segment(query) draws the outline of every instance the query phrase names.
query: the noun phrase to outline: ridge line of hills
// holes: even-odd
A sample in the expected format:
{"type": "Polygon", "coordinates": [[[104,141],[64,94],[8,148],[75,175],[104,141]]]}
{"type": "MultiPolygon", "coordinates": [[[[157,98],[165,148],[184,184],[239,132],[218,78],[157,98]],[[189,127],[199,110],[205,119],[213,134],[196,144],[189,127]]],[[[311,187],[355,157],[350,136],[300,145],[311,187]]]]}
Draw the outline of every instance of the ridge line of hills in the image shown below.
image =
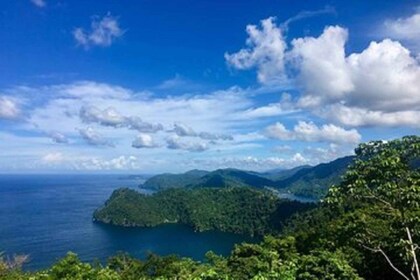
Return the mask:
{"type": "Polygon", "coordinates": [[[316,199],[320,199],[324,197],[332,184],[337,184],[341,181],[341,177],[346,171],[348,166],[353,162],[354,156],[346,156],[327,163],[323,163],[313,166],[306,165],[284,170],[274,170],[263,172],[247,171],[233,168],[219,169],[212,171],[207,171],[195,169],[179,174],[165,173],[153,176],[144,182],[140,187],[146,189],[158,191],[167,189],[174,188],[237,187],[274,188],[281,193],[289,193],[300,196],[316,199]]]}

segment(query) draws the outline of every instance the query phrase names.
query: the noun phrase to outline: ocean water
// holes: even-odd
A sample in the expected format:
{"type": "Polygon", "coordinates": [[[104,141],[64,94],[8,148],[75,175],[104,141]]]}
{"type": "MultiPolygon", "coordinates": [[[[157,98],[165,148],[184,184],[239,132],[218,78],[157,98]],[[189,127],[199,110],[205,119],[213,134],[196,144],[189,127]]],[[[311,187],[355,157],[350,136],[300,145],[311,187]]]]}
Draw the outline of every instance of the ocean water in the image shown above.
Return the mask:
{"type": "Polygon", "coordinates": [[[122,175],[0,175],[0,251],[7,255],[20,254],[29,254],[30,262],[26,264],[24,268],[30,270],[46,268],[62,257],[69,251],[76,252],[83,261],[92,261],[96,259],[103,261],[121,251],[127,252],[138,258],[145,258],[150,251],[161,255],[174,254],[203,260],[205,253],[210,250],[223,255],[229,254],[235,243],[257,241],[248,236],[217,232],[196,233],[187,226],[170,224],[152,228],[122,228],[99,224],[92,222],[92,213],[97,207],[101,206],[114,190],[120,187],[127,187],[136,188],[141,181],[137,178],[128,177],[122,178],[122,175]]]}

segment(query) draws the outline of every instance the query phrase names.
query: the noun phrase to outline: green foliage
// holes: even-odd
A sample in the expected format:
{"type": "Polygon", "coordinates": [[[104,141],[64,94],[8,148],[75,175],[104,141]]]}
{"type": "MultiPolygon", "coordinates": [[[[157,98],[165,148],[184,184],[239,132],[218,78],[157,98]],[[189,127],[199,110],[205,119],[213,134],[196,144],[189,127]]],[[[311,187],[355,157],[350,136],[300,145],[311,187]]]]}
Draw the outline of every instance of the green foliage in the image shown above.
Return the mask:
{"type": "Polygon", "coordinates": [[[226,188],[222,189],[208,188],[200,189],[169,189],[150,196],[143,195],[131,189],[120,189],[114,192],[104,206],[94,212],[94,219],[101,222],[124,226],[137,226],[148,227],[166,223],[180,223],[189,225],[198,231],[217,230],[238,233],[246,233],[252,235],[260,235],[278,230],[286,219],[298,211],[302,211],[314,206],[294,201],[281,200],[270,192],[248,188],[226,188]]]}
{"type": "Polygon", "coordinates": [[[412,246],[419,243],[420,194],[418,165],[414,164],[418,160],[420,153],[420,137],[412,136],[388,142],[375,142],[360,145],[356,152],[357,158],[344,177],[341,183],[331,188],[325,202],[318,208],[295,219],[284,232],[294,235],[298,241],[298,250],[306,253],[312,250],[321,249],[331,251],[339,249],[345,253],[351,265],[357,269],[362,276],[369,279],[397,279],[402,276],[386,260],[385,255],[399,271],[407,275],[411,273],[413,261],[412,246]],[[408,241],[407,228],[412,238],[412,242],[408,241]]]}

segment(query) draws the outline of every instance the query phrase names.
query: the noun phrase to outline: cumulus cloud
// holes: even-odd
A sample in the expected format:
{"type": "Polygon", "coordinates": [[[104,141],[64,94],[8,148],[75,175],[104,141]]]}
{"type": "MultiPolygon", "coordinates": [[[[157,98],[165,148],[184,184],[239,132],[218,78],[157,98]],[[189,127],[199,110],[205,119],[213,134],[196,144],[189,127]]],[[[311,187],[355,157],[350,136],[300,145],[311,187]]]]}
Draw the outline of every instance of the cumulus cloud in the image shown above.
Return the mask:
{"type": "Polygon", "coordinates": [[[63,134],[59,132],[55,131],[53,131],[48,134],[51,139],[56,143],[68,143],[68,141],[67,137],[63,134]]]}
{"type": "Polygon", "coordinates": [[[75,29],[73,33],[74,38],[78,44],[86,48],[89,48],[93,46],[107,47],[111,45],[116,39],[122,36],[124,32],[119,25],[118,18],[112,16],[109,14],[101,18],[93,17],[91,24],[91,30],[87,31],[80,27],[75,29]]]}
{"type": "Polygon", "coordinates": [[[90,123],[98,123],[105,126],[118,127],[122,127],[125,122],[125,118],[116,111],[114,107],[108,107],[102,111],[97,108],[98,107],[92,106],[87,107],[83,106],[80,111],[80,117],[83,122],[90,123]]]}
{"type": "MultiPolygon", "coordinates": [[[[294,81],[300,91],[300,96],[295,106],[312,112],[323,117],[328,116],[331,121],[353,126],[375,125],[384,126],[407,125],[411,126],[420,121],[417,113],[420,109],[420,63],[418,59],[411,55],[410,51],[398,42],[388,39],[378,42],[371,42],[367,48],[358,53],[346,54],[345,49],[348,38],[348,30],[339,26],[327,26],[319,37],[311,36],[293,39],[288,49],[284,38],[281,34],[281,28],[274,23],[273,18],[264,19],[261,29],[253,26],[248,33],[248,47],[232,55],[226,55],[226,61],[231,65],[239,69],[249,69],[256,66],[258,77],[262,76],[266,79],[258,79],[264,84],[287,80],[294,81]],[[336,116],[335,112],[325,112],[329,109],[335,110],[339,107],[348,111],[367,112],[368,116],[367,121],[351,121],[336,116]],[[269,65],[273,75],[265,75],[263,70],[269,65]],[[414,116],[415,120],[410,120],[406,118],[414,116]],[[385,116],[382,120],[376,116],[385,116]],[[274,48],[280,52],[273,52],[274,48]]],[[[278,104],[271,104],[248,114],[265,115],[275,114],[281,111],[278,104]]],[[[417,23],[417,15],[407,19],[394,22],[401,29],[408,29],[407,25],[417,23]]]]}
{"type": "Polygon", "coordinates": [[[203,142],[190,141],[182,140],[180,137],[176,136],[172,136],[174,137],[169,137],[167,140],[167,147],[168,149],[179,150],[184,150],[194,152],[202,152],[208,149],[209,148],[207,143],[203,142]]]}
{"type": "Polygon", "coordinates": [[[413,110],[390,112],[374,111],[362,108],[354,107],[349,107],[339,104],[328,106],[324,109],[318,110],[318,113],[328,119],[336,120],[341,123],[348,126],[359,127],[359,126],[368,127],[380,126],[393,127],[403,126],[412,127],[420,127],[420,110],[413,110]]]}
{"type": "Polygon", "coordinates": [[[384,22],[385,34],[392,38],[399,39],[407,41],[411,43],[419,50],[420,44],[420,11],[418,8],[416,12],[409,16],[396,19],[390,19],[384,22]]]}
{"type": "Polygon", "coordinates": [[[104,126],[108,126],[116,128],[124,127],[142,132],[153,133],[164,129],[161,124],[156,124],[145,122],[139,117],[131,116],[127,117],[120,114],[115,108],[111,107],[101,110],[94,106],[88,106],[90,107],[83,106],[80,111],[79,115],[82,121],[86,123],[97,123],[104,126]]]}
{"type": "Polygon", "coordinates": [[[18,104],[18,100],[7,96],[1,96],[0,94],[0,119],[16,119],[20,117],[21,111],[18,104]]]}
{"type": "Polygon", "coordinates": [[[100,133],[96,131],[91,127],[88,127],[84,129],[78,129],[80,136],[89,144],[95,146],[105,146],[114,147],[114,144],[103,137],[100,133]]]}
{"type": "Polygon", "coordinates": [[[304,89],[306,97],[302,103],[305,105],[318,106],[321,102],[323,98],[334,101],[342,99],[345,93],[353,90],[353,85],[347,71],[345,57],[344,46],[348,36],[347,30],[337,27],[327,27],[319,38],[309,37],[296,39],[292,41],[293,48],[290,53],[293,63],[296,65],[300,72],[297,78],[300,84],[304,89]]]}
{"type": "Polygon", "coordinates": [[[177,136],[184,137],[198,137],[205,140],[233,140],[233,136],[229,135],[221,134],[206,132],[198,132],[200,133],[195,132],[192,128],[184,124],[180,123],[175,123],[174,126],[173,133],[174,131],[177,136]]]}
{"type": "Polygon", "coordinates": [[[190,136],[193,137],[197,136],[197,133],[190,127],[181,123],[175,123],[174,126],[174,131],[177,135],[182,137],[186,136],[190,136]]]}
{"type": "Polygon", "coordinates": [[[43,0],[30,0],[34,5],[40,8],[42,8],[46,6],[46,2],[43,0]]]}
{"type": "Polygon", "coordinates": [[[361,140],[361,135],[354,129],[346,130],[343,128],[336,126],[332,124],[325,124],[319,127],[314,124],[315,123],[309,122],[299,121],[297,125],[294,126],[293,130],[289,130],[281,123],[277,123],[273,125],[269,126],[265,129],[265,135],[270,138],[274,139],[285,140],[296,140],[308,142],[321,142],[346,143],[359,143],[361,140]]]}
{"type": "Polygon", "coordinates": [[[158,146],[157,142],[156,144],[152,136],[148,134],[140,133],[134,140],[132,143],[132,147],[135,148],[139,149],[142,148],[153,148],[158,147],[158,146]]]}
{"type": "Polygon", "coordinates": [[[145,122],[139,117],[128,117],[127,120],[127,127],[130,129],[136,130],[140,132],[154,133],[163,130],[163,125],[159,123],[151,123],[145,122]]]}
{"type": "Polygon", "coordinates": [[[225,53],[225,58],[228,64],[233,67],[240,70],[244,70],[253,68],[257,68],[258,78],[260,82],[265,84],[280,83],[287,81],[284,62],[285,58],[286,43],[283,37],[282,30],[275,23],[275,18],[271,17],[260,21],[260,27],[253,25],[249,25],[245,28],[249,37],[246,41],[247,47],[233,54],[225,53]]]}
{"type": "Polygon", "coordinates": [[[325,29],[323,34],[317,38],[308,38],[294,41],[295,48],[293,51],[300,59],[299,67],[300,71],[298,78],[305,93],[298,103],[303,107],[309,108],[322,116],[326,116],[330,119],[346,125],[359,126],[370,126],[374,125],[385,126],[418,126],[420,105],[420,65],[418,60],[411,56],[410,52],[398,42],[387,39],[380,42],[371,42],[369,46],[360,53],[354,53],[344,57],[344,40],[347,36],[347,31],[339,27],[325,29]],[[321,57],[318,50],[328,49],[328,55],[321,57]],[[340,43],[334,48],[328,48],[331,41],[340,43]],[[325,41],[326,36],[330,39],[325,41]],[[319,47],[313,49],[314,45],[319,47]],[[338,72],[339,76],[335,77],[338,72]]]}

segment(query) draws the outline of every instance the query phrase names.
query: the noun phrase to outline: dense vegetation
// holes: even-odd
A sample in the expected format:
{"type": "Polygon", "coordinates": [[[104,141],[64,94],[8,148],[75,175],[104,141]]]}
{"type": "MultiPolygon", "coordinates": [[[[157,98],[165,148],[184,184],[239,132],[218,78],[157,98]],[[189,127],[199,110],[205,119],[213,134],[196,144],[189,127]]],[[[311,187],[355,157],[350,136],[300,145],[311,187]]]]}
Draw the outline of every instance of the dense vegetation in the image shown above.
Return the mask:
{"type": "Polygon", "coordinates": [[[208,263],[201,263],[190,259],[173,256],[161,257],[152,255],[145,261],[136,260],[125,255],[120,255],[110,259],[106,266],[93,266],[80,262],[74,254],[70,254],[46,271],[30,274],[21,273],[14,262],[0,261],[0,274],[3,279],[153,279],[262,279],[308,280],[327,279],[331,280],[382,279],[392,279],[420,280],[419,260],[418,256],[420,237],[420,137],[412,136],[388,142],[373,142],[360,145],[356,152],[356,159],[345,175],[341,183],[331,188],[326,198],[318,207],[291,220],[279,236],[266,236],[261,244],[245,244],[237,245],[229,256],[225,257],[216,256],[211,252],[207,254],[208,263]]]}
{"type": "Polygon", "coordinates": [[[233,169],[220,169],[210,172],[198,170],[192,170],[182,174],[163,174],[154,176],[147,180],[141,187],[154,190],[161,190],[173,188],[232,187],[245,187],[262,188],[266,187],[275,188],[280,192],[284,192],[315,199],[323,198],[326,194],[330,185],[339,183],[343,175],[355,157],[350,156],[335,160],[329,163],[321,164],[313,167],[309,166],[302,166],[287,170],[274,170],[263,173],[233,169]]]}
{"type": "Polygon", "coordinates": [[[330,186],[336,184],[340,183],[342,177],[345,173],[349,165],[353,162],[354,158],[353,156],[340,158],[328,163],[322,164],[312,167],[304,168],[285,178],[276,181],[276,185],[279,191],[288,192],[292,193],[298,196],[311,197],[311,198],[320,199],[326,195],[330,186]]]}
{"type": "Polygon", "coordinates": [[[270,192],[243,187],[230,188],[168,189],[149,196],[141,194],[134,190],[128,189],[120,189],[115,191],[105,205],[94,213],[94,219],[101,222],[124,226],[137,226],[148,227],[166,223],[180,223],[189,225],[198,231],[213,230],[227,231],[237,233],[244,233],[254,235],[260,235],[279,230],[283,222],[295,212],[305,210],[314,206],[303,203],[280,199],[270,192]]]}

